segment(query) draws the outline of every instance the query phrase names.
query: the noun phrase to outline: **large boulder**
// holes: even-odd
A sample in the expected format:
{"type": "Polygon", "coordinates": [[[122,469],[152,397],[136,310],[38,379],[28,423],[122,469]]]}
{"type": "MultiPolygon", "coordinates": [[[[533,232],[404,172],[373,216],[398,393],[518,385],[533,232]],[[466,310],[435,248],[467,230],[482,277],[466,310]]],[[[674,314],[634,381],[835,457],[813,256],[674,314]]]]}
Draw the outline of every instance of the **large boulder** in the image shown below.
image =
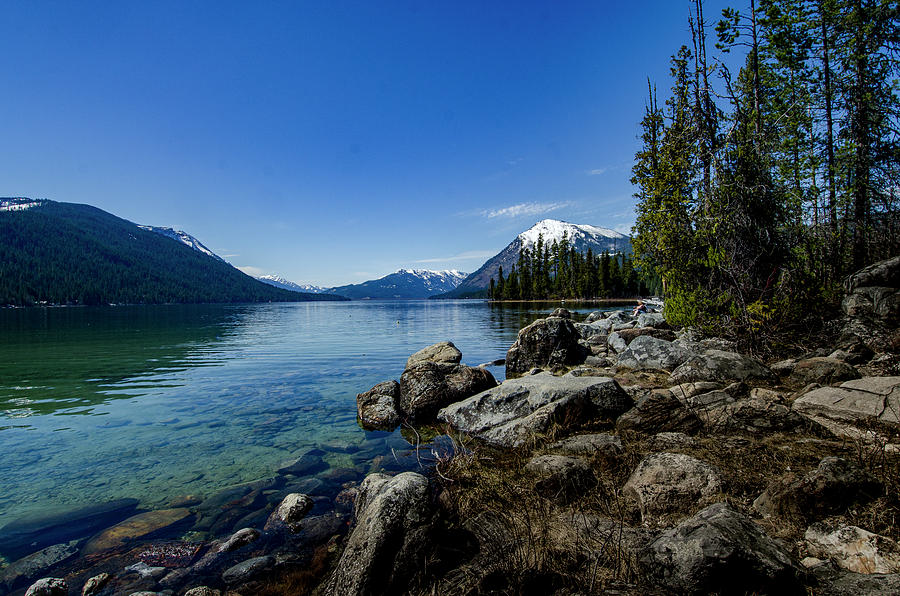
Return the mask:
{"type": "Polygon", "coordinates": [[[514,378],[523,374],[534,368],[553,370],[562,369],[582,363],[591,352],[580,344],[581,334],[570,319],[558,317],[550,317],[536,321],[519,331],[517,339],[507,352],[506,359],[506,378],[514,378]]]}
{"type": "Polygon", "coordinates": [[[774,374],[759,361],[751,357],[739,353],[715,349],[708,349],[684,361],[672,371],[671,380],[673,384],[679,384],[702,381],[726,381],[771,380],[775,378],[774,374]]]}
{"type": "Polygon", "coordinates": [[[676,343],[656,338],[649,335],[644,335],[636,338],[619,354],[618,363],[619,367],[633,369],[659,369],[671,371],[695,355],[695,354],[676,343]]]}
{"type": "Polygon", "coordinates": [[[900,377],[867,377],[845,382],[836,387],[822,387],[811,391],[796,399],[791,408],[800,415],[817,423],[839,437],[864,440],[886,439],[879,432],[878,426],[882,425],[896,431],[900,426],[900,377]]]}
{"type": "Polygon", "coordinates": [[[860,378],[860,374],[853,366],[835,358],[825,357],[814,357],[797,361],[793,366],[787,380],[792,385],[796,387],[803,387],[812,383],[817,383],[821,385],[827,385],[860,378]]]}
{"type": "Polygon", "coordinates": [[[372,430],[392,430],[400,424],[400,418],[397,407],[400,396],[400,385],[397,381],[394,380],[377,384],[368,391],[356,395],[359,422],[364,428],[372,430]]]}
{"type": "Polygon", "coordinates": [[[702,426],[701,420],[677,399],[669,389],[654,390],[639,398],[633,408],[619,417],[616,423],[617,430],[633,430],[648,434],[655,434],[661,432],[680,432],[692,434],[698,431],[702,426]]]}
{"type": "Polygon", "coordinates": [[[405,368],[410,368],[422,362],[431,362],[441,364],[458,364],[461,362],[462,354],[452,342],[444,341],[432,345],[422,349],[410,356],[407,361],[405,368]]]}
{"type": "Polygon", "coordinates": [[[334,572],[323,593],[335,596],[341,596],[404,593],[416,570],[424,569],[428,558],[433,511],[428,480],[419,473],[406,472],[393,477],[377,474],[368,476],[361,485],[357,503],[356,523],[334,572]]]}
{"type": "Polygon", "coordinates": [[[855,526],[847,526],[833,527],[824,523],[817,523],[809,527],[804,535],[808,552],[815,557],[832,560],[838,567],[860,574],[900,574],[900,545],[889,538],[872,533],[855,526]]]}
{"type": "Polygon", "coordinates": [[[849,276],[843,284],[847,293],[842,305],[845,313],[851,317],[878,321],[886,325],[896,325],[900,320],[900,255],[869,266],[849,276]]]}
{"type": "Polygon", "coordinates": [[[554,422],[564,425],[599,419],[612,419],[630,408],[633,401],[612,378],[604,377],[556,377],[546,372],[506,381],[499,386],[447,407],[439,412],[438,419],[450,424],[455,428],[495,445],[505,447],[518,447],[534,439],[536,435],[546,432],[554,422]]]}
{"type": "Polygon", "coordinates": [[[722,482],[718,470],[709,464],[687,455],[676,453],[655,453],[644,458],[633,472],[623,487],[622,492],[624,497],[635,502],[640,509],[642,517],[684,512],[703,500],[708,500],[718,495],[722,489],[722,482]]]}
{"type": "Polygon", "coordinates": [[[580,495],[595,485],[596,481],[590,466],[581,458],[568,456],[547,454],[533,457],[525,466],[525,470],[535,478],[535,491],[539,494],[548,498],[566,500],[580,495]]]}
{"type": "Polygon", "coordinates": [[[827,457],[822,460],[817,468],[800,478],[790,474],[774,481],[754,502],[754,509],[764,515],[774,515],[807,521],[819,519],[832,514],[840,513],[855,504],[868,502],[882,494],[882,484],[867,471],[851,461],[835,457],[827,457]]]}
{"type": "Polygon", "coordinates": [[[774,391],[753,388],[749,397],[724,404],[721,408],[708,410],[705,420],[708,425],[717,429],[740,430],[751,432],[791,431],[804,424],[804,419],[790,408],[782,397],[774,391]]]}
{"type": "Polygon", "coordinates": [[[549,445],[549,449],[568,455],[595,457],[606,463],[612,463],[619,459],[624,453],[624,448],[619,436],[603,433],[596,433],[571,436],[549,445]]]}
{"type": "Polygon", "coordinates": [[[786,594],[801,593],[797,570],[783,546],[768,536],[750,519],[726,503],[715,503],[662,534],[641,551],[639,566],[650,581],[671,592],[681,594],[742,594],[747,593],[786,594]]]}
{"type": "Polygon", "coordinates": [[[493,376],[487,369],[462,365],[437,363],[429,361],[422,361],[405,370],[400,379],[400,395],[398,401],[398,410],[404,416],[412,420],[425,421],[432,419],[437,411],[444,406],[457,402],[497,385],[493,376]]]}

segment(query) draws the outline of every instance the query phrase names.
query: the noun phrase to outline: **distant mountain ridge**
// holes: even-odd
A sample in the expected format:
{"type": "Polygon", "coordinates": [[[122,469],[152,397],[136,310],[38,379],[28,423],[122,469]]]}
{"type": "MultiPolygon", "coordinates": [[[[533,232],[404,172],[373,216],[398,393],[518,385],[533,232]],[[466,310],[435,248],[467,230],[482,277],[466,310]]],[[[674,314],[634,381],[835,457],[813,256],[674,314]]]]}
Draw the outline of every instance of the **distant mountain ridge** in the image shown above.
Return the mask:
{"type": "Polygon", "coordinates": [[[297,292],[304,292],[316,294],[326,293],[330,288],[323,287],[307,284],[298,284],[276,275],[263,275],[256,278],[264,283],[280,288],[297,292]]]}
{"type": "Polygon", "coordinates": [[[581,253],[587,253],[589,248],[595,255],[603,252],[628,254],[632,252],[630,237],[611,229],[585,224],[574,224],[560,220],[546,219],[538,222],[533,226],[520,234],[501,251],[464,280],[455,289],[440,297],[450,298],[482,296],[489,286],[491,278],[497,279],[499,269],[502,265],[505,276],[518,261],[520,249],[532,248],[537,244],[538,238],[542,237],[544,245],[549,247],[554,241],[560,242],[565,234],[571,247],[581,253]]]}
{"type": "Polygon", "coordinates": [[[16,197],[0,199],[0,305],[24,306],[38,304],[101,304],[214,303],[325,300],[341,299],[332,295],[301,294],[268,286],[239,271],[216,256],[190,235],[171,231],[176,237],[148,226],[140,226],[92,206],[16,197]]]}
{"type": "Polygon", "coordinates": [[[300,289],[322,293],[328,295],[338,295],[357,300],[409,300],[424,299],[453,290],[468,274],[455,270],[432,271],[428,270],[401,269],[396,272],[375,280],[371,280],[358,284],[351,284],[329,288],[322,288],[315,286],[303,286],[274,275],[268,275],[257,278],[266,283],[287,289],[300,289]]]}

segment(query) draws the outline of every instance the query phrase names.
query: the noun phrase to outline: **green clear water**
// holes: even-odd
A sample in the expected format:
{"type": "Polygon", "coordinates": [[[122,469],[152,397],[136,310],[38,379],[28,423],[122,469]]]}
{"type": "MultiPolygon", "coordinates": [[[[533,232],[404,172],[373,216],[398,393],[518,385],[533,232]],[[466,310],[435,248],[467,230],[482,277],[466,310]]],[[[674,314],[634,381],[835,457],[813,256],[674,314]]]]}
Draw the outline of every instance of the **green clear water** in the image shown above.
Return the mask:
{"type": "MultiPolygon", "coordinates": [[[[368,433],[357,426],[355,396],[378,382],[399,377],[410,354],[432,343],[450,339],[462,350],[464,363],[474,365],[502,358],[521,327],[549,311],[554,305],[497,306],[480,301],[357,302],[248,305],[190,305],[0,310],[0,526],[25,515],[130,497],[139,498],[141,508],[157,508],[182,495],[208,495],[227,486],[267,477],[283,463],[313,447],[355,445],[386,453],[405,442],[399,433],[368,433]]],[[[334,467],[345,467],[347,456],[328,449],[325,460],[334,467]]],[[[489,369],[501,380],[503,367],[489,369]]]]}

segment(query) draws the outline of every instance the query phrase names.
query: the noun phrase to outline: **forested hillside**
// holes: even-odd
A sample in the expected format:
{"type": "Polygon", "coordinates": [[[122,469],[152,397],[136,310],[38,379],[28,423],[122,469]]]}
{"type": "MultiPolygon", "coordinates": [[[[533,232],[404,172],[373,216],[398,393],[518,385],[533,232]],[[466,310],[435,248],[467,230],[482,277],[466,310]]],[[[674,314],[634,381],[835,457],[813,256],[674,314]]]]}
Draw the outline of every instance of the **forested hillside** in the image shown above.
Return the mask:
{"type": "Polygon", "coordinates": [[[743,330],[758,339],[796,324],[832,305],[842,278],[851,271],[900,252],[900,223],[897,210],[900,199],[900,113],[897,92],[900,4],[889,0],[751,0],[740,10],[725,10],[715,27],[703,15],[702,2],[695,0],[689,29],[693,34],[671,59],[671,88],[661,102],[653,81],[641,124],[643,146],[636,156],[632,181],[638,189],[638,215],[633,243],[637,269],[658,274],[665,286],[667,319],[672,323],[714,325],[720,330],[743,330]],[[740,72],[731,72],[716,56],[713,45],[721,52],[747,53],[740,72]]]}
{"type": "Polygon", "coordinates": [[[339,297],[297,293],[274,288],[245,275],[228,264],[186,246],[180,242],[145,229],[91,206],[44,201],[39,201],[28,209],[15,210],[15,205],[0,213],[0,305],[140,303],[211,303],[342,299],[339,297]]]}

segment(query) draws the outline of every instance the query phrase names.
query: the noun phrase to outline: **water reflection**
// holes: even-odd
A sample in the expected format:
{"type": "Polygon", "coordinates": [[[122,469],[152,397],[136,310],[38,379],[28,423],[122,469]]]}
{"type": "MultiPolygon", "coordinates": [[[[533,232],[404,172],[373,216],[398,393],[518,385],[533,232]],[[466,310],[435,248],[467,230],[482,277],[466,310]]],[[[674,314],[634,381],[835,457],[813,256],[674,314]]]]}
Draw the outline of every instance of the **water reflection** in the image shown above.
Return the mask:
{"type": "Polygon", "coordinates": [[[0,417],[17,419],[80,409],[78,413],[92,413],[95,406],[116,399],[130,398],[166,385],[165,374],[183,372],[187,367],[219,366],[225,354],[214,349],[215,344],[237,333],[247,315],[246,309],[224,306],[173,305],[148,307],[0,309],[0,417]]]}

